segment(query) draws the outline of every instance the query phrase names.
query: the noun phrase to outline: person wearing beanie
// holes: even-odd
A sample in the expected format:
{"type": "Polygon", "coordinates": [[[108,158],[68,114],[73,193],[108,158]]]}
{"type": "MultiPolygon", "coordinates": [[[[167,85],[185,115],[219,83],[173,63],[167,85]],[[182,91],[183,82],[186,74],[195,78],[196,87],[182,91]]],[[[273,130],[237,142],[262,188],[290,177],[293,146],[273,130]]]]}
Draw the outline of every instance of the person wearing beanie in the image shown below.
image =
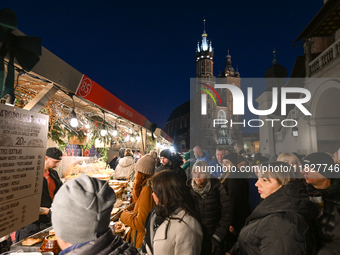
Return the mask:
{"type": "Polygon", "coordinates": [[[142,245],[145,234],[145,229],[144,225],[148,214],[155,205],[154,201],[152,197],[151,178],[154,174],[155,170],[155,162],[154,158],[150,155],[146,155],[139,159],[136,165],[136,177],[133,188],[133,205],[128,208],[133,211],[124,210],[120,217],[120,220],[127,225],[131,227],[126,237],[126,240],[134,245],[138,250],[142,245]]]}
{"type": "Polygon", "coordinates": [[[58,191],[62,185],[62,181],[61,181],[57,171],[53,169],[58,166],[62,158],[62,153],[57,147],[51,147],[46,150],[45,162],[44,167],[44,174],[43,183],[39,213],[39,219],[32,223],[17,231],[15,238],[17,242],[40,231],[51,226],[51,215],[50,208],[55,195],[58,191]]]}
{"type": "Polygon", "coordinates": [[[236,242],[241,229],[244,225],[246,218],[250,215],[250,211],[248,203],[248,184],[247,180],[240,175],[240,171],[237,167],[238,159],[238,154],[232,152],[225,156],[224,157],[222,163],[224,173],[222,174],[221,178],[221,182],[224,187],[229,198],[230,208],[230,226],[227,232],[226,239],[227,240],[226,247],[228,251],[236,242]]]}
{"type": "Polygon", "coordinates": [[[131,246],[118,235],[114,235],[112,231],[109,227],[111,211],[116,200],[116,196],[113,189],[109,185],[108,181],[100,180],[84,174],[65,183],[56,195],[52,207],[52,222],[56,235],[59,246],[62,250],[58,255],[95,254],[103,254],[101,255],[115,254],[138,254],[137,250],[131,246]]]}
{"type": "Polygon", "coordinates": [[[181,167],[183,161],[179,154],[173,153],[168,149],[163,149],[160,154],[160,158],[162,163],[160,166],[155,169],[155,174],[160,172],[164,170],[172,170],[174,171],[180,176],[184,183],[186,183],[187,177],[184,170],[181,167]]]}
{"type": "Polygon", "coordinates": [[[163,167],[158,167],[155,172],[156,173],[157,173],[165,169],[166,168],[170,168],[171,160],[171,151],[169,149],[165,149],[161,151],[160,154],[161,166],[163,167]]]}
{"type": "Polygon", "coordinates": [[[318,245],[320,249],[318,254],[339,254],[340,240],[339,241],[340,233],[340,188],[339,173],[340,165],[335,163],[331,156],[326,153],[320,152],[316,152],[308,155],[303,161],[303,173],[306,185],[311,201],[315,203],[319,208],[319,216],[317,219],[317,227],[318,245]]]}
{"type": "Polygon", "coordinates": [[[191,168],[196,161],[193,150],[189,150],[189,151],[183,154],[183,159],[184,163],[181,167],[185,172],[186,174],[188,180],[191,176],[191,168]]]}

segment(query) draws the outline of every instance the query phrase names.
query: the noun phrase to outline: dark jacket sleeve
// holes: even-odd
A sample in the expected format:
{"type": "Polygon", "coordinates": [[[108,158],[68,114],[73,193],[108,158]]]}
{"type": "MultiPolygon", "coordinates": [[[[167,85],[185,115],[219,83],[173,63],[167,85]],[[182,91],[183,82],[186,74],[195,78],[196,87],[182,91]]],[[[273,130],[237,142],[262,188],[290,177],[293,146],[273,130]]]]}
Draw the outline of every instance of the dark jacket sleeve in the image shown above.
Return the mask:
{"type": "Polygon", "coordinates": [[[229,252],[231,255],[239,255],[240,254],[239,247],[239,242],[237,241],[229,252]]]}
{"type": "Polygon", "coordinates": [[[228,189],[227,193],[229,194],[230,214],[230,225],[234,227],[237,232],[239,232],[243,226],[244,225],[244,221],[246,217],[241,217],[241,215],[245,213],[237,211],[241,208],[244,209],[244,206],[241,206],[241,203],[247,203],[247,201],[245,201],[243,188],[244,189],[246,189],[245,183],[243,179],[231,178],[226,180],[227,188],[228,189]]]}
{"type": "Polygon", "coordinates": [[[340,217],[338,212],[336,212],[335,215],[335,226],[331,234],[332,234],[332,242],[331,242],[327,244],[318,251],[317,255],[340,255],[340,217]]]}
{"type": "Polygon", "coordinates": [[[221,213],[221,217],[219,221],[218,225],[212,237],[212,241],[214,245],[218,244],[214,241],[217,240],[219,245],[222,241],[223,241],[226,235],[230,225],[230,212],[229,197],[226,192],[225,189],[221,183],[218,188],[219,189],[220,197],[221,213]]]}
{"type": "Polygon", "coordinates": [[[266,217],[266,220],[263,220],[257,229],[257,236],[259,237],[261,254],[272,255],[285,255],[289,254],[293,255],[302,254],[301,251],[305,250],[306,244],[303,237],[298,225],[290,220],[284,215],[278,215],[266,217]]]}

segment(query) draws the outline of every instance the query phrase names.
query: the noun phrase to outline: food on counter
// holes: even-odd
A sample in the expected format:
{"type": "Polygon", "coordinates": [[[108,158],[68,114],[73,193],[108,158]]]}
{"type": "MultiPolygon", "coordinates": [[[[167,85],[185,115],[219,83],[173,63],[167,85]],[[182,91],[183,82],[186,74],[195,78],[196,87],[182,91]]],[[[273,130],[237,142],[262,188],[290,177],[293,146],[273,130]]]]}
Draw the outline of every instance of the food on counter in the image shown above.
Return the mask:
{"type": "Polygon", "coordinates": [[[55,230],[53,229],[49,231],[49,235],[55,235],[55,230]]]}
{"type": "Polygon", "coordinates": [[[117,213],[120,209],[121,208],[113,208],[111,212],[111,215],[113,215],[117,213]]]}
{"type": "Polygon", "coordinates": [[[38,238],[29,237],[27,238],[22,241],[22,245],[27,246],[31,246],[38,243],[43,241],[42,239],[38,238]]]}
{"type": "Polygon", "coordinates": [[[115,232],[123,232],[125,229],[125,225],[121,222],[115,222],[115,232]]]}
{"type": "Polygon", "coordinates": [[[117,208],[123,205],[123,201],[122,200],[118,198],[115,203],[114,206],[114,208],[117,208]]]}
{"type": "Polygon", "coordinates": [[[110,180],[110,176],[114,174],[113,170],[107,167],[106,163],[100,158],[101,159],[87,158],[83,158],[85,159],[78,160],[70,165],[65,173],[65,179],[67,180],[75,178],[81,175],[86,174],[92,177],[109,181],[110,180]]]}

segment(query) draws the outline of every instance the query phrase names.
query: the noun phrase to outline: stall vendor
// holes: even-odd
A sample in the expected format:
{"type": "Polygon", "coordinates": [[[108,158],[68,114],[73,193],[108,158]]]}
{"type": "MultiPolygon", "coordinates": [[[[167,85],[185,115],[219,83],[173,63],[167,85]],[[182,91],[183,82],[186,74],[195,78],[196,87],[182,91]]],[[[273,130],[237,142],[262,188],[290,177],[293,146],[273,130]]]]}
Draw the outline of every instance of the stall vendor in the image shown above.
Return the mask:
{"type": "Polygon", "coordinates": [[[51,226],[51,213],[50,208],[55,195],[61,186],[62,184],[58,174],[54,169],[58,166],[62,158],[62,152],[58,148],[54,147],[49,147],[46,152],[44,171],[43,186],[40,206],[39,213],[39,220],[32,223],[17,231],[15,236],[17,241],[21,240],[38,232],[46,228],[51,226]]]}

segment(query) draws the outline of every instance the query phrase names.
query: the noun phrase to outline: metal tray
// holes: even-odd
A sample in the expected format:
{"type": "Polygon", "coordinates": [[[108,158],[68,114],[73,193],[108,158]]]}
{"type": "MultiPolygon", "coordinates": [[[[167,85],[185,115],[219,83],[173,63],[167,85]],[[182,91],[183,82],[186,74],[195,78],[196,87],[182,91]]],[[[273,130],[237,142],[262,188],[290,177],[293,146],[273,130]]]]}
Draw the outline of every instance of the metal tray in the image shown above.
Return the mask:
{"type": "MultiPolygon", "coordinates": [[[[40,242],[31,246],[26,246],[21,244],[23,240],[20,241],[15,243],[11,245],[10,250],[13,251],[17,251],[21,250],[25,252],[38,252],[38,249],[41,247],[42,243],[43,242],[40,242]]],[[[49,236],[49,231],[53,229],[52,225],[51,227],[45,229],[33,235],[29,236],[30,237],[41,237],[43,240],[48,234],[49,236]]],[[[42,254],[44,254],[49,255],[46,252],[42,254]]]]}

